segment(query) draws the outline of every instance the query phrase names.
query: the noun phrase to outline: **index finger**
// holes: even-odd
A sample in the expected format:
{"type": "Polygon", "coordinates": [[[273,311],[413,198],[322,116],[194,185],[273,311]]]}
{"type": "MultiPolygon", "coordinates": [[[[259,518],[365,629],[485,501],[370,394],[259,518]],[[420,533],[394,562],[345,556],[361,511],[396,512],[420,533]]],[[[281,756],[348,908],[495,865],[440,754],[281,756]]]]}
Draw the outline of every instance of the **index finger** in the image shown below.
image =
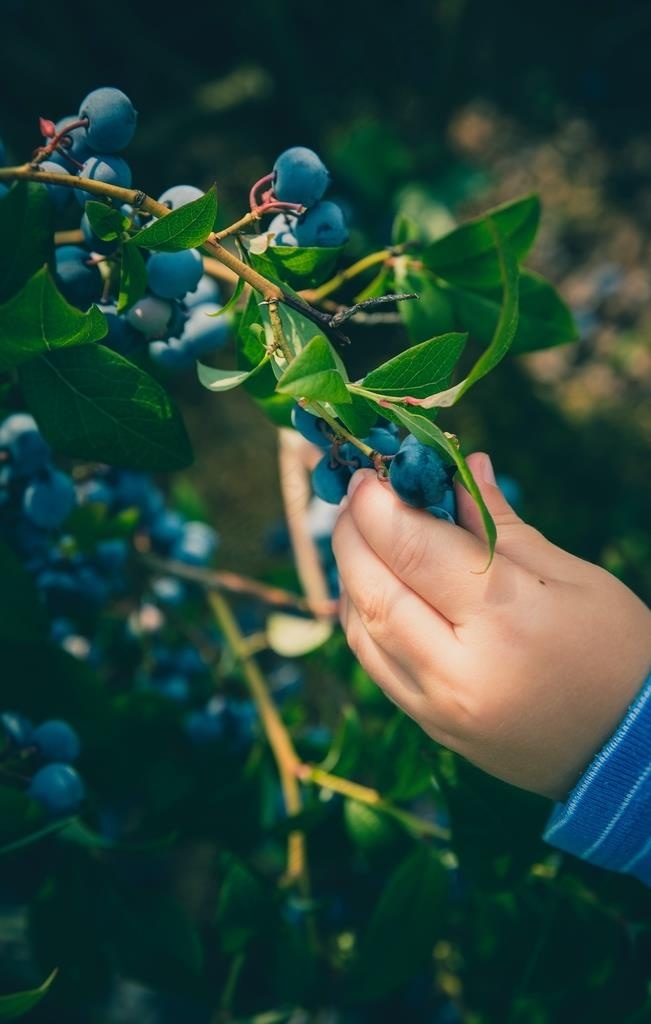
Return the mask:
{"type": "Polygon", "coordinates": [[[455,625],[461,625],[484,608],[487,603],[503,603],[513,598],[511,571],[517,568],[497,554],[487,572],[488,548],[479,538],[458,526],[433,516],[425,510],[412,508],[401,501],[386,482],[380,481],[372,469],[355,472],[348,492],[349,498],[344,514],[352,517],[359,531],[376,554],[401,580],[455,625]]]}

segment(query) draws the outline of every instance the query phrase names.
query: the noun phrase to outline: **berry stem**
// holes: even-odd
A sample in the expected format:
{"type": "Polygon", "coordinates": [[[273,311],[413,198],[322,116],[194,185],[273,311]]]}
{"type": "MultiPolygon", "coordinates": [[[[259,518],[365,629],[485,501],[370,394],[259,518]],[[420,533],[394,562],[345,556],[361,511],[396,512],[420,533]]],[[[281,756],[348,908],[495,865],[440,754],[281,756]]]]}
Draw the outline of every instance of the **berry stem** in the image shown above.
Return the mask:
{"type": "Polygon", "coordinates": [[[88,118],[83,117],[72,121],[65,125],[59,132],[54,135],[46,145],[37,149],[32,159],[31,163],[36,165],[40,163],[57,150],[63,138],[76,128],[88,126],[88,118]]]}
{"type": "Polygon", "coordinates": [[[302,782],[311,783],[329,791],[338,793],[358,802],[374,807],[402,822],[405,826],[421,835],[426,835],[443,840],[449,840],[451,835],[449,830],[395,806],[383,798],[377,790],[329,773],[314,765],[301,764],[298,770],[299,777],[302,782]]]}
{"type": "Polygon", "coordinates": [[[310,403],[311,409],[329,425],[336,436],[352,444],[361,451],[364,455],[373,460],[376,453],[373,448],[362,441],[349,431],[319,403],[310,403]]]}
{"type": "Polygon", "coordinates": [[[318,303],[338,290],[343,284],[376,265],[384,263],[396,253],[394,249],[384,249],[377,252],[369,254],[341,271],[329,280],[309,293],[309,297],[312,302],[318,303]]]}
{"type": "MultiPolygon", "coordinates": [[[[221,593],[212,591],[207,596],[215,618],[230,649],[240,663],[244,677],[256,706],[278,768],[287,813],[290,817],[300,814],[303,805],[298,776],[301,763],[287,729],[271,697],[264,677],[257,663],[248,650],[247,643],[228,603],[221,593]]],[[[306,854],[305,835],[299,831],[292,831],[288,838],[287,865],[287,880],[298,885],[302,895],[309,898],[310,885],[306,854]]]]}
{"type": "Polygon", "coordinates": [[[282,354],[288,366],[293,358],[293,353],[284,333],[282,322],[278,308],[278,303],[275,299],[268,302],[268,308],[270,323],[274,341],[276,347],[282,354]]]}
{"type": "Polygon", "coordinates": [[[273,182],[274,173],[269,173],[254,183],[250,189],[249,198],[249,203],[251,211],[254,215],[256,213],[258,206],[258,192],[265,186],[270,186],[273,182]]]}

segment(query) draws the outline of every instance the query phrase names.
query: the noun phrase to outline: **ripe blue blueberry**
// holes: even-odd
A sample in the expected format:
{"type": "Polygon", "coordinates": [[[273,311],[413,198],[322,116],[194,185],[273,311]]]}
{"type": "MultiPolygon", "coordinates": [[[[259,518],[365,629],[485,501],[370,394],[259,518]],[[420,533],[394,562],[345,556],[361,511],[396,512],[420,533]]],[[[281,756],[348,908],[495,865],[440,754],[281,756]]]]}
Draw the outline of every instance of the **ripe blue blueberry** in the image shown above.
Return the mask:
{"type": "Polygon", "coordinates": [[[223,738],[226,726],[226,701],[220,697],[214,697],[208,703],[204,709],[192,712],[187,717],[184,724],[184,728],[191,742],[199,746],[209,744],[223,738]]]}
{"type": "Polygon", "coordinates": [[[171,319],[173,310],[170,303],[154,296],[145,296],[133,305],[126,314],[126,318],[129,324],[148,339],[159,338],[165,334],[171,319]]]}
{"type": "Polygon", "coordinates": [[[318,155],[308,148],[298,146],[284,151],[277,159],[273,168],[273,193],[278,200],[299,204],[308,207],[313,206],[323,195],[329,183],[330,175],[318,155]]]}
{"type": "Polygon", "coordinates": [[[271,244],[275,246],[297,246],[298,244],[294,231],[297,221],[297,217],[293,215],[285,213],[280,213],[271,220],[266,231],[274,235],[271,244]]]}
{"type": "Polygon", "coordinates": [[[197,286],[203,274],[203,262],[198,249],[189,249],[178,252],[156,252],[151,255],[147,263],[147,275],[149,287],[157,296],[164,299],[181,298],[188,292],[192,292],[197,286]]]}
{"type": "Polygon", "coordinates": [[[345,244],[349,236],[342,211],[335,203],[328,201],[321,201],[296,222],[294,233],[298,245],[302,247],[333,247],[345,244]]]}
{"type": "Polygon", "coordinates": [[[85,797],[85,789],[82,780],[74,768],[67,764],[57,763],[51,763],[41,768],[32,778],[28,791],[28,795],[40,803],[51,817],[75,812],[85,797]]]}
{"type": "Polygon", "coordinates": [[[152,681],[155,689],[163,696],[170,700],[180,703],[186,702],[190,695],[190,686],[188,680],[181,675],[176,674],[157,678],[152,681]]]}
{"type": "Polygon", "coordinates": [[[164,498],[161,491],[153,485],[152,480],[147,474],[129,470],[122,470],[117,473],[114,479],[113,501],[117,509],[137,508],[141,516],[141,522],[149,524],[160,514],[164,507],[164,498]]]}
{"type": "Polygon", "coordinates": [[[170,552],[170,557],[192,565],[204,565],[210,561],[216,550],[218,543],[217,533],[205,523],[197,521],[192,521],[184,524],[183,534],[174,544],[170,552]]]}
{"type": "Polygon", "coordinates": [[[153,579],[150,584],[152,595],[159,604],[165,607],[176,608],[183,604],[187,597],[187,588],[180,580],[175,577],[164,576],[153,579]]]}
{"type": "Polygon", "coordinates": [[[6,711],[0,717],[0,725],[8,741],[19,748],[29,745],[31,741],[33,730],[32,723],[23,715],[17,712],[6,711]]]}
{"type": "Polygon", "coordinates": [[[79,504],[95,503],[99,504],[110,505],[113,495],[112,489],[108,482],[104,479],[91,478],[91,479],[84,481],[77,486],[77,495],[79,504]]]}
{"type": "Polygon", "coordinates": [[[198,284],[196,289],[185,297],[184,302],[185,307],[190,310],[196,306],[208,303],[218,303],[221,296],[220,288],[215,279],[206,274],[204,274],[198,284]]]}
{"type": "Polygon", "coordinates": [[[169,207],[171,211],[179,208],[202,197],[204,194],[202,190],[190,185],[177,185],[168,189],[158,197],[158,202],[169,207]]]}
{"type": "Polygon", "coordinates": [[[215,316],[222,308],[218,303],[203,303],[193,308],[180,336],[179,340],[193,360],[217,350],[226,344],[230,335],[230,324],[227,316],[215,316]]]}
{"type": "Polygon", "coordinates": [[[350,478],[350,473],[348,467],[334,462],[328,452],[319,462],[312,473],[312,485],[315,494],[324,501],[333,504],[338,504],[346,494],[350,478]]]}
{"type": "Polygon", "coordinates": [[[88,118],[89,123],[86,129],[87,144],[96,152],[115,153],[125,148],[132,139],[136,128],[137,114],[129,98],[119,89],[111,87],[102,87],[93,91],[82,101],[79,111],[79,118],[88,118]]]}
{"type": "Polygon", "coordinates": [[[185,346],[179,338],[171,338],[168,342],[162,341],[152,341],[148,347],[149,356],[156,365],[166,371],[183,371],[195,367],[196,358],[193,352],[185,346]]]}
{"type": "Polygon", "coordinates": [[[108,332],[101,340],[101,344],[120,354],[130,356],[142,340],[142,335],[135,330],[123,315],[117,313],[117,306],[113,304],[104,304],[99,306],[107,322],[108,332]]]}
{"type": "Polygon", "coordinates": [[[93,552],[93,560],[100,569],[109,576],[113,576],[122,572],[126,566],[130,555],[130,546],[126,539],[119,537],[114,537],[99,541],[93,552]]]}
{"type": "Polygon", "coordinates": [[[322,448],[330,448],[332,444],[332,431],[324,420],[312,414],[296,403],[291,412],[291,421],[294,428],[310,442],[322,448]]]}
{"type": "Polygon", "coordinates": [[[75,730],[65,720],[53,719],[44,722],[33,730],[31,738],[33,745],[37,747],[41,756],[45,761],[70,763],[78,759],[81,749],[81,743],[75,730]]]}
{"type": "MultiPolygon", "coordinates": [[[[131,170],[128,164],[122,158],[103,153],[89,157],[84,163],[79,173],[81,177],[125,188],[130,188],[132,179],[131,170]]],[[[83,206],[88,199],[98,200],[96,196],[84,190],[76,189],[75,192],[78,202],[83,206]]]]}
{"type": "Polygon", "coordinates": [[[451,486],[443,495],[435,506],[428,506],[427,510],[436,517],[453,523],[457,523],[457,513],[456,498],[454,490],[451,486]]]}
{"type": "Polygon", "coordinates": [[[154,517],[149,526],[149,534],[151,542],[155,549],[164,554],[168,552],[173,545],[183,537],[185,525],[185,519],[181,514],[172,509],[164,508],[154,517]]]}
{"type": "Polygon", "coordinates": [[[364,440],[376,451],[383,455],[390,456],[396,455],[400,447],[400,442],[396,433],[385,427],[375,426],[370,429],[368,435],[364,440]]]}
{"type": "MultiPolygon", "coordinates": [[[[46,189],[53,206],[56,211],[61,211],[66,209],[72,198],[73,188],[59,185],[44,183],[46,189]]],[[[66,168],[51,160],[45,160],[39,166],[42,171],[63,174],[69,174],[66,168]]]]}
{"type": "Polygon", "coordinates": [[[42,529],[53,529],[61,525],[69,516],[76,504],[76,494],[74,484],[70,476],[56,469],[50,469],[43,478],[37,479],[28,486],[23,497],[23,511],[30,521],[42,529]]]}
{"type": "Polygon", "coordinates": [[[102,277],[97,265],[91,263],[89,253],[84,249],[77,246],[65,245],[57,248],[55,256],[55,266],[57,282],[62,293],[70,303],[85,311],[94,303],[99,302],[102,294],[102,277]]]}
{"type": "Polygon", "coordinates": [[[6,449],[9,453],[12,463],[13,475],[20,477],[30,477],[45,467],[49,460],[51,451],[49,446],[42,436],[33,417],[26,413],[14,413],[7,417],[0,425],[0,449],[6,449]]]}
{"type": "Polygon", "coordinates": [[[414,507],[423,508],[439,506],[450,487],[450,476],[448,468],[441,457],[434,449],[419,442],[411,434],[403,441],[397,454],[390,463],[389,479],[398,496],[406,503],[414,507]]]}

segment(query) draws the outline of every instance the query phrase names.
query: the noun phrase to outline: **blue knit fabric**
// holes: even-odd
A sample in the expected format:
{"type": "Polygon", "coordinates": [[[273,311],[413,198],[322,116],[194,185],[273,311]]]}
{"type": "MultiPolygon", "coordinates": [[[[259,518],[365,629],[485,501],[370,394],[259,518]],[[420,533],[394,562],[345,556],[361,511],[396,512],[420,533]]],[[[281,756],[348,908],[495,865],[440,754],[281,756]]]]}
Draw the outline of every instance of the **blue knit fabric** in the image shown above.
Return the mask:
{"type": "Polygon", "coordinates": [[[547,842],[594,864],[615,871],[633,875],[651,887],[651,674],[617,730],[592,761],[565,802],[556,806],[547,824],[544,837],[547,842]]]}

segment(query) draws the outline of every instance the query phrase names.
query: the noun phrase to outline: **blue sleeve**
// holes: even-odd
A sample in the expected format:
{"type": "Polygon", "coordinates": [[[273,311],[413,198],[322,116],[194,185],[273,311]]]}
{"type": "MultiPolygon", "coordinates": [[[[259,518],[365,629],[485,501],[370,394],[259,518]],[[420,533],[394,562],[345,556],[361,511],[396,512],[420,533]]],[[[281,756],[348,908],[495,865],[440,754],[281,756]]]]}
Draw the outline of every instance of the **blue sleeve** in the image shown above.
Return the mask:
{"type": "Polygon", "coordinates": [[[635,876],[651,887],[651,674],[619,727],[590,764],[565,802],[557,804],[547,824],[544,837],[550,844],[601,867],[635,876]]]}

